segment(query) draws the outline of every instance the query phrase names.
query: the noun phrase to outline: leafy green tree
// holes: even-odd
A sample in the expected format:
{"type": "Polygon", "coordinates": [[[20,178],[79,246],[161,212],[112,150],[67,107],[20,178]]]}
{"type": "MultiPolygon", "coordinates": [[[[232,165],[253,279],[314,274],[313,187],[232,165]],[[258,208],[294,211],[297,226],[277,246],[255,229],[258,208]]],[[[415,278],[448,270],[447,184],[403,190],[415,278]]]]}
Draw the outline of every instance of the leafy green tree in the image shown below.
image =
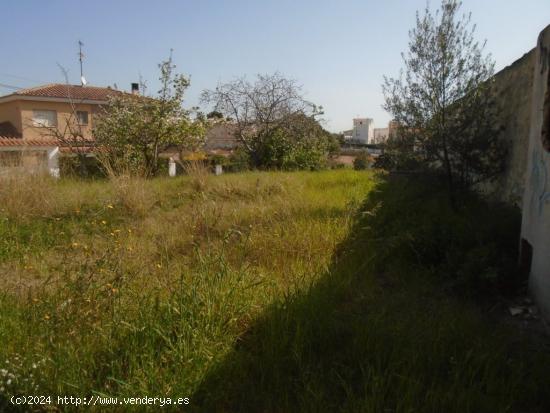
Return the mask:
{"type": "Polygon", "coordinates": [[[337,153],[340,147],[334,136],[324,129],[318,121],[312,116],[307,116],[301,113],[290,115],[281,125],[269,132],[267,136],[255,142],[255,151],[263,167],[290,170],[317,170],[326,167],[328,157],[337,153]]]}
{"type": "Polygon", "coordinates": [[[96,121],[93,133],[99,147],[102,161],[109,171],[115,173],[139,173],[145,176],[155,176],[161,168],[160,154],[170,148],[191,150],[199,147],[203,143],[205,132],[205,120],[194,110],[183,109],[184,94],[190,83],[185,76],[174,72],[175,67],[171,57],[159,65],[161,87],[156,96],[141,96],[129,94],[114,94],[96,121]]]}
{"type": "Polygon", "coordinates": [[[454,0],[443,0],[439,9],[433,14],[427,6],[422,16],[417,12],[416,25],[410,32],[409,50],[407,54],[402,54],[405,67],[399,78],[386,78],[383,87],[385,98],[384,108],[391,113],[399,125],[398,132],[388,141],[387,152],[409,165],[422,165],[445,173],[451,199],[454,203],[456,189],[471,186],[481,181],[494,178],[504,168],[505,150],[499,138],[498,115],[492,88],[493,63],[490,56],[483,53],[484,47],[474,40],[475,26],[471,25],[471,15],[459,15],[461,2],[454,0]]]}

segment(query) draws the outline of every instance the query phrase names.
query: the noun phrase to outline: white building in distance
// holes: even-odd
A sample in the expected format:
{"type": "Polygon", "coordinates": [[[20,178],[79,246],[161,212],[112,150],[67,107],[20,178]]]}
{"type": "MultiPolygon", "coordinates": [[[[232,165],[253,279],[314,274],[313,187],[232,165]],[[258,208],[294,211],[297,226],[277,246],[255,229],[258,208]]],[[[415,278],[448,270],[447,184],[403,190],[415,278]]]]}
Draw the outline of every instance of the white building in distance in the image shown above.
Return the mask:
{"type": "Polygon", "coordinates": [[[369,118],[354,118],[353,121],[353,128],[352,139],[359,143],[366,144],[371,143],[374,138],[374,123],[373,119],[369,118]]]}

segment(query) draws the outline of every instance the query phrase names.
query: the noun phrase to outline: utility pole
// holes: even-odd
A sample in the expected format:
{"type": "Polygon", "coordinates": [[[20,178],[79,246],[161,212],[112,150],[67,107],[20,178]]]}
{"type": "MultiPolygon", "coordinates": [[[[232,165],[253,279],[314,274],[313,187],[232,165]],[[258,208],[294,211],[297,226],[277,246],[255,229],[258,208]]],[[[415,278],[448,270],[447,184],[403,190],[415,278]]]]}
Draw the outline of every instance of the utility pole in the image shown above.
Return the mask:
{"type": "Polygon", "coordinates": [[[79,56],[80,68],[81,80],[81,84],[83,87],[86,83],[85,79],[83,75],[83,59],[84,55],[82,52],[82,46],[84,45],[79,39],[78,43],[79,47],[79,56]]]}

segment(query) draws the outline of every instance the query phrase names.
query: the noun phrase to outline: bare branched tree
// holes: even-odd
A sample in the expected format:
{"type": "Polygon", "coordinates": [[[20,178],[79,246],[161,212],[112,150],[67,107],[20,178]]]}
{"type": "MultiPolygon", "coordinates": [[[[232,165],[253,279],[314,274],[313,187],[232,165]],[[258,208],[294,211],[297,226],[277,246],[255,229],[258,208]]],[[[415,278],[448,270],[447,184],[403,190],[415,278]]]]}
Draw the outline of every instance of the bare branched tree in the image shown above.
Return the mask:
{"type": "Polygon", "coordinates": [[[202,103],[213,105],[215,111],[222,114],[234,125],[235,135],[256,164],[259,162],[257,151],[263,140],[269,137],[273,130],[283,127],[294,115],[301,114],[312,117],[322,114],[322,108],[304,99],[301,88],[294,80],[286,78],[277,72],[269,75],[258,75],[252,83],[244,77],[238,78],[228,83],[220,84],[213,90],[204,91],[201,98],[202,103]]]}

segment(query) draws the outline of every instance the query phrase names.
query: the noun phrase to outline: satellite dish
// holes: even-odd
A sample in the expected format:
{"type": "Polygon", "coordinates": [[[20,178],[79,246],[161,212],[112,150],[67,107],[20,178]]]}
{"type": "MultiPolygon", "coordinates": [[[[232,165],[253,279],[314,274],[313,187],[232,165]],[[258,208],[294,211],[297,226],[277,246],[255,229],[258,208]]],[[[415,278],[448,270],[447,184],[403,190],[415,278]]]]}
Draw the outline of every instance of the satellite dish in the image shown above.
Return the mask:
{"type": "Polygon", "coordinates": [[[87,85],[87,81],[84,76],[81,76],[81,83],[83,86],[87,85]]]}

